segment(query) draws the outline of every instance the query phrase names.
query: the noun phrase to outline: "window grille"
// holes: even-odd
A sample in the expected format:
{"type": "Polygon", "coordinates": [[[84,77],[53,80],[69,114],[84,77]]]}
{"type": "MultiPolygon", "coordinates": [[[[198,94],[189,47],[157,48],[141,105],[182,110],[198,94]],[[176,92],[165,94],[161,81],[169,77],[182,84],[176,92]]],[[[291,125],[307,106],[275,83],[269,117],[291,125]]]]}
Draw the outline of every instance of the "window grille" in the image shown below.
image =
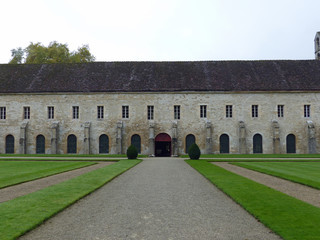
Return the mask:
{"type": "Polygon", "coordinates": [[[104,107],[102,106],[97,106],[97,118],[99,119],[103,119],[104,117],[104,107]]]}
{"type": "Polygon", "coordinates": [[[73,119],[79,119],[79,106],[74,106],[72,107],[73,111],[72,110],[73,114],[72,112],[73,119]]]}
{"type": "Polygon", "coordinates": [[[226,117],[228,118],[232,118],[233,114],[232,109],[232,105],[226,105],[226,117]]]}
{"type": "Polygon", "coordinates": [[[200,108],[200,118],[207,118],[207,105],[201,105],[200,108]]]}
{"type": "Polygon", "coordinates": [[[129,106],[122,106],[122,118],[126,119],[129,118],[129,106]]]}
{"type": "Polygon", "coordinates": [[[148,116],[148,120],[153,120],[154,118],[154,106],[148,106],[147,108],[148,114],[147,112],[148,116]]]}
{"type": "Polygon", "coordinates": [[[258,117],[258,105],[252,105],[252,117],[258,117]]]}
{"type": "Polygon", "coordinates": [[[53,106],[49,106],[48,109],[48,119],[54,119],[54,107],[53,106]]]}
{"type": "Polygon", "coordinates": [[[180,120],[180,105],[175,105],[174,108],[174,119],[178,120],[179,118],[180,120]]]}
{"type": "Polygon", "coordinates": [[[0,107],[0,119],[6,119],[6,107],[0,107]]]}

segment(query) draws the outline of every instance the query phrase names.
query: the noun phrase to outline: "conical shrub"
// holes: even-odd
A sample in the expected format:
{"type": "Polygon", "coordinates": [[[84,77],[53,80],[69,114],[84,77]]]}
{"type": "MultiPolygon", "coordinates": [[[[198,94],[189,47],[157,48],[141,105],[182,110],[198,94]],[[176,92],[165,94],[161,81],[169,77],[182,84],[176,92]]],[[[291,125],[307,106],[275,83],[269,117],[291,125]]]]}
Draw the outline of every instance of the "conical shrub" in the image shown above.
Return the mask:
{"type": "Polygon", "coordinates": [[[130,159],[136,159],[138,155],[138,152],[136,148],[132,145],[130,145],[127,150],[127,158],[130,159]]]}
{"type": "Polygon", "coordinates": [[[191,159],[196,160],[200,158],[201,152],[197,144],[195,143],[191,145],[188,150],[188,154],[190,158],[191,159]]]}

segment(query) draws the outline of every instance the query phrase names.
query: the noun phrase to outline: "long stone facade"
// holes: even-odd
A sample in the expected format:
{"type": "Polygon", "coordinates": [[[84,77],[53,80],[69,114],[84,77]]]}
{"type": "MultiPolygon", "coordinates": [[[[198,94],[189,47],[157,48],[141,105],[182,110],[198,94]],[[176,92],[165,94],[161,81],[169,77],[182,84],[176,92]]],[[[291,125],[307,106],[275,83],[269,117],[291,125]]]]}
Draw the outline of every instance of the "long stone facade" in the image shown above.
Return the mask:
{"type": "Polygon", "coordinates": [[[74,153],[81,154],[97,154],[101,153],[118,154],[125,153],[127,148],[131,143],[136,144],[142,154],[153,156],[166,154],[173,155],[185,154],[189,145],[195,141],[199,146],[202,153],[288,153],[319,153],[320,134],[318,130],[320,123],[320,91],[230,91],[226,92],[216,91],[171,91],[167,92],[112,92],[22,93],[1,93],[0,98],[0,108],[5,109],[5,114],[0,121],[0,153],[11,152],[25,154],[43,153],[52,154],[74,153]]]}

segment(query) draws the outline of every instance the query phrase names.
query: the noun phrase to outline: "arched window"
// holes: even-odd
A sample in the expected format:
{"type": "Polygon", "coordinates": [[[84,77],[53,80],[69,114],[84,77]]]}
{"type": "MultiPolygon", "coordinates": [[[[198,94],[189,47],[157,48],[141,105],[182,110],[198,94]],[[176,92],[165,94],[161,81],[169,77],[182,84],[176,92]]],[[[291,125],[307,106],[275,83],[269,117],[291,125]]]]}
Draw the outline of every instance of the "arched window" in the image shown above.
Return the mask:
{"type": "Polygon", "coordinates": [[[99,137],[99,153],[109,153],[109,139],[107,135],[103,134],[99,137]]]}
{"type": "Polygon", "coordinates": [[[36,138],[36,153],[39,154],[44,154],[45,152],[45,137],[42,135],[38,135],[36,138]]]}
{"type": "Polygon", "coordinates": [[[222,134],[220,137],[220,153],[228,153],[230,152],[229,147],[229,136],[226,134],[222,134]]]}
{"type": "Polygon", "coordinates": [[[132,136],[131,139],[131,145],[132,145],[137,149],[138,153],[141,153],[141,137],[137,134],[136,134],[132,136]]]}
{"type": "Polygon", "coordinates": [[[72,134],[68,136],[67,141],[67,153],[77,153],[77,137],[74,135],[72,134]]]}
{"type": "Polygon", "coordinates": [[[262,135],[258,134],[255,134],[253,137],[253,153],[263,153],[263,144],[262,135]]]}
{"type": "Polygon", "coordinates": [[[196,141],[195,136],[192,134],[190,134],[186,136],[186,153],[188,153],[188,151],[191,145],[195,143],[196,141]]]}
{"type": "Polygon", "coordinates": [[[296,139],[294,134],[289,134],[288,136],[287,134],[286,141],[286,147],[287,153],[296,153],[296,139]]]}
{"type": "Polygon", "coordinates": [[[13,154],[14,152],[14,137],[11,135],[7,135],[6,138],[5,152],[8,154],[13,154]]]}

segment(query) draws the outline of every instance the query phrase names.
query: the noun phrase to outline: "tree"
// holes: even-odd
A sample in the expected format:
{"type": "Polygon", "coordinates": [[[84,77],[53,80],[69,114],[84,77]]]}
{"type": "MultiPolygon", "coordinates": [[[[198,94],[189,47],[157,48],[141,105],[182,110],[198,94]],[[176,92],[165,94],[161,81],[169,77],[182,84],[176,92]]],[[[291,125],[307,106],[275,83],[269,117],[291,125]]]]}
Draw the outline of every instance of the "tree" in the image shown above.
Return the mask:
{"type": "Polygon", "coordinates": [[[92,62],[96,59],[90,52],[88,45],[84,45],[74,52],[70,52],[67,44],[63,44],[53,41],[47,46],[49,47],[44,46],[40,43],[30,43],[29,46],[24,49],[20,47],[16,49],[11,49],[12,57],[8,64],[39,64],[62,63],[77,63],[92,62]]]}
{"type": "Polygon", "coordinates": [[[12,64],[21,64],[23,62],[24,50],[20,47],[16,49],[13,49],[11,50],[11,54],[12,58],[9,63],[12,64]]]}
{"type": "Polygon", "coordinates": [[[89,46],[87,45],[83,45],[82,47],[78,48],[78,51],[72,53],[70,58],[71,62],[93,62],[95,59],[96,58],[92,55],[91,54],[89,50],[89,46]]]}

